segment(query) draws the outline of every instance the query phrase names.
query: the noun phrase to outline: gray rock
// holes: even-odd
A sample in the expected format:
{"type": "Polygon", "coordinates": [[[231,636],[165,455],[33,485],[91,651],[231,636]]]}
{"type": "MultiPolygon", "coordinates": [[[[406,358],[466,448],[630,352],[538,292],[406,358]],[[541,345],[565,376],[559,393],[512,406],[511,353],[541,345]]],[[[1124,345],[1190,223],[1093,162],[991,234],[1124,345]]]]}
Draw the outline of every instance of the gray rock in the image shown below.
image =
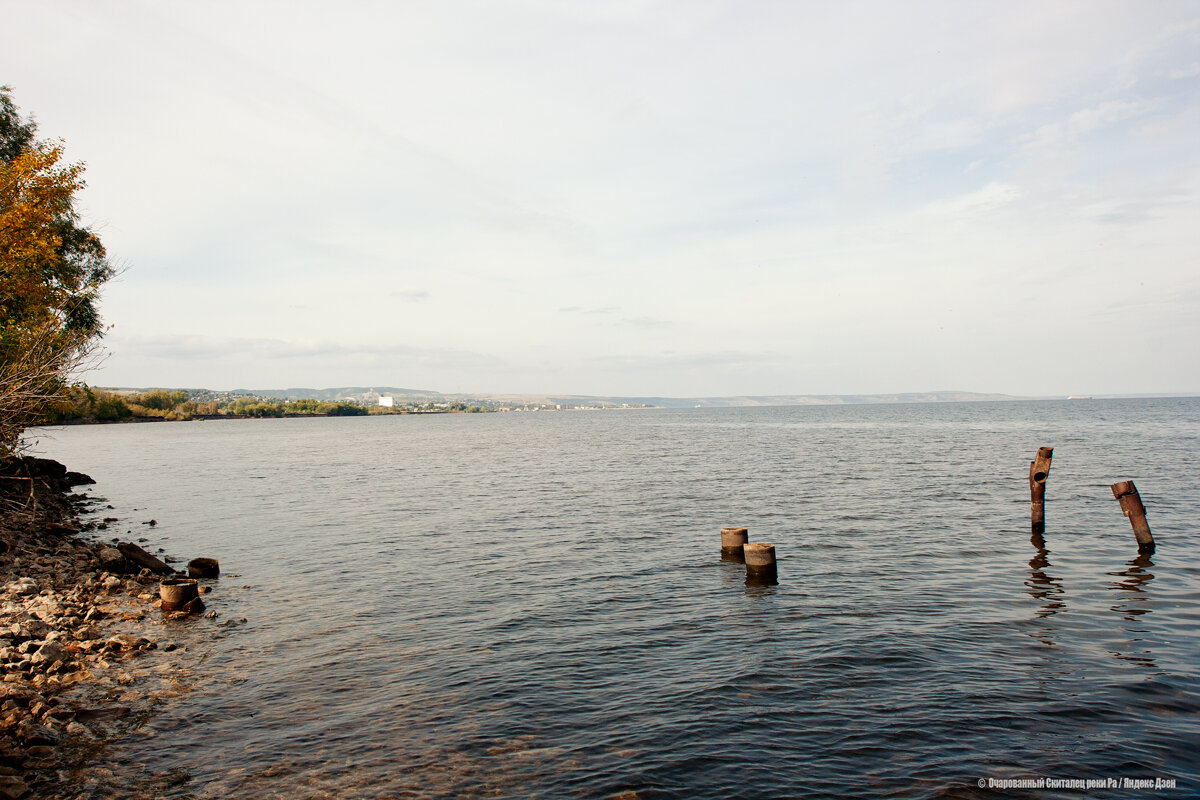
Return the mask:
{"type": "Polygon", "coordinates": [[[70,651],[60,643],[56,641],[47,641],[32,655],[31,662],[35,664],[48,663],[56,663],[66,661],[70,659],[70,651]]]}
{"type": "Polygon", "coordinates": [[[31,614],[44,621],[49,621],[62,615],[63,609],[57,598],[51,596],[46,597],[41,597],[30,603],[28,609],[31,614]]]}
{"type": "Polygon", "coordinates": [[[126,634],[118,634],[108,639],[108,643],[122,649],[132,650],[137,648],[141,645],[149,642],[149,639],[141,638],[126,634]]]}
{"type": "Polygon", "coordinates": [[[5,587],[5,592],[17,596],[26,596],[38,594],[38,587],[36,581],[31,578],[25,577],[12,582],[5,587]]]}

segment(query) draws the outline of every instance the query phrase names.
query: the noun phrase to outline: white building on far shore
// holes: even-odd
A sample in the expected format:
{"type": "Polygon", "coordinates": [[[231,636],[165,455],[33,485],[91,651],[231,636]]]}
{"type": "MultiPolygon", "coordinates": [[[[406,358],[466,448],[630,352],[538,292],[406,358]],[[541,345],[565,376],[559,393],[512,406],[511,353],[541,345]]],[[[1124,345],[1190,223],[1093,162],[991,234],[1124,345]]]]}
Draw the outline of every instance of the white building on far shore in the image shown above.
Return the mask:
{"type": "Polygon", "coordinates": [[[377,402],[378,406],[387,407],[394,407],[394,398],[390,396],[380,396],[377,402]]]}

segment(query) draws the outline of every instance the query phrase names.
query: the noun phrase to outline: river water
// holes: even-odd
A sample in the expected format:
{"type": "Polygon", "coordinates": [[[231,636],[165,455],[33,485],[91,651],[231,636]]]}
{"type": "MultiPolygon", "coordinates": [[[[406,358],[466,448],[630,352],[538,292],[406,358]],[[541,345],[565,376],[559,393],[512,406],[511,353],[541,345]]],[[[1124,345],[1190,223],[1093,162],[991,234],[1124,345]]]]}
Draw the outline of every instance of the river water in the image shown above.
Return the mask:
{"type": "Polygon", "coordinates": [[[170,769],[191,777],[160,794],[203,798],[584,797],[654,798],[1084,796],[1077,790],[979,791],[987,779],[1174,779],[1174,791],[1091,791],[1087,797],[1200,796],[1200,399],[1157,399],[327,418],[43,428],[36,450],[89,474],[129,529],[180,557],[216,556],[226,574],[206,600],[222,617],[249,621],[212,639],[193,692],[172,702],[107,753],[108,765],[126,785],[170,769]],[[737,525],[778,548],[778,585],[746,585],[744,566],[720,560],[719,528],[737,525]],[[1054,446],[1043,549],[1029,536],[1027,466],[1040,446],[1054,446]],[[1135,479],[1159,547],[1142,558],[1108,484],[1135,479]]]}

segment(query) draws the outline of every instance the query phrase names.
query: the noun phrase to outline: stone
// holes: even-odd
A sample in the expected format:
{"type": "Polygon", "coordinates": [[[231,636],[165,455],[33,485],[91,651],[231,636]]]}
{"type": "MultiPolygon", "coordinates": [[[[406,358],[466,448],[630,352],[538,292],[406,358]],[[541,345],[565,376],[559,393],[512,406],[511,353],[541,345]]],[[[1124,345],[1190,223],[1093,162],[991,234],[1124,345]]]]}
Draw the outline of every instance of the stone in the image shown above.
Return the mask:
{"type": "Polygon", "coordinates": [[[38,695],[27,687],[15,682],[5,682],[0,684],[0,700],[6,701],[11,699],[23,704],[27,704],[31,701],[37,698],[38,695]]]}
{"type": "Polygon", "coordinates": [[[63,608],[56,598],[52,597],[41,597],[29,604],[28,611],[36,617],[44,621],[48,621],[61,616],[63,612],[63,608]]]}
{"type": "Polygon", "coordinates": [[[196,578],[215,579],[219,577],[220,573],[219,563],[216,559],[208,558],[195,558],[188,562],[188,571],[189,577],[196,578]]]}
{"type": "Polygon", "coordinates": [[[7,585],[4,592],[20,597],[34,595],[39,591],[37,583],[32,578],[24,577],[7,585]]]}
{"type": "Polygon", "coordinates": [[[69,471],[63,476],[70,486],[91,485],[97,483],[94,479],[84,473],[69,471]]]}
{"type": "Polygon", "coordinates": [[[205,606],[203,602],[199,597],[195,597],[182,606],[181,610],[191,614],[198,614],[205,611],[205,606]]]}
{"type": "Polygon", "coordinates": [[[55,745],[58,740],[58,735],[49,728],[25,720],[17,726],[17,737],[29,747],[41,745],[55,745]]]}
{"type": "Polygon", "coordinates": [[[50,633],[51,629],[46,623],[39,619],[33,619],[31,618],[22,623],[20,629],[20,638],[33,639],[42,639],[50,633]]]}
{"type": "Polygon", "coordinates": [[[119,649],[127,649],[131,650],[135,649],[144,642],[149,641],[127,634],[119,634],[109,638],[108,643],[115,646],[119,649]]]}
{"type": "Polygon", "coordinates": [[[48,663],[57,663],[63,661],[69,660],[71,654],[64,645],[56,641],[47,641],[32,655],[31,662],[35,664],[48,663]]]}
{"type": "Polygon", "coordinates": [[[126,572],[128,567],[125,557],[120,551],[115,548],[109,547],[101,547],[97,553],[99,559],[104,570],[112,572],[126,572]]]}
{"type": "Polygon", "coordinates": [[[28,786],[17,776],[6,776],[0,776],[0,799],[5,800],[17,800],[28,793],[28,786]]]}
{"type": "Polygon", "coordinates": [[[66,733],[73,737],[83,739],[92,739],[94,735],[90,728],[74,720],[66,726],[66,733]]]}

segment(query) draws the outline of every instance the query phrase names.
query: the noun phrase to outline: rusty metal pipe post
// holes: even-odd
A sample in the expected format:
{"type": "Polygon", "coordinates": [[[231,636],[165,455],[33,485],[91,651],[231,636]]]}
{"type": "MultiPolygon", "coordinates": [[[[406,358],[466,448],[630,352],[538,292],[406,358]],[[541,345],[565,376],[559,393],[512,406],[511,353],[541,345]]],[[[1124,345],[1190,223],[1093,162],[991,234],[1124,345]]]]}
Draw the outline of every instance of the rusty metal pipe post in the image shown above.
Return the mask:
{"type": "Polygon", "coordinates": [[[1120,506],[1123,513],[1129,520],[1133,529],[1138,545],[1139,553],[1153,553],[1155,549],[1155,543],[1146,518],[1146,512],[1134,482],[1130,480],[1112,484],[1111,489],[1120,506]]]}
{"type": "Polygon", "coordinates": [[[1053,451],[1053,447],[1040,447],[1036,457],[1030,464],[1029,480],[1031,495],[1031,529],[1034,534],[1041,535],[1045,529],[1045,485],[1050,470],[1053,451]]]}
{"type": "Polygon", "coordinates": [[[161,610],[166,612],[184,610],[186,606],[193,601],[199,602],[197,581],[193,579],[167,579],[160,582],[159,592],[161,600],[161,610]]]}

